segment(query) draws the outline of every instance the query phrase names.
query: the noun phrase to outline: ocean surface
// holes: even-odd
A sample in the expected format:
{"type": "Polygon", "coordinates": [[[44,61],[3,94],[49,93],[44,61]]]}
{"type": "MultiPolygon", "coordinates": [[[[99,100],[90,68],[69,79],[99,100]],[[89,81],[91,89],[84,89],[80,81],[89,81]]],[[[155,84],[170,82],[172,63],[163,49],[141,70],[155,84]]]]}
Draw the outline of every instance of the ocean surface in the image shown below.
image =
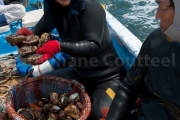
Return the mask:
{"type": "Polygon", "coordinates": [[[144,41],[151,31],[152,31],[159,26],[159,21],[155,19],[156,9],[157,11],[157,5],[155,1],[156,0],[99,0],[100,3],[106,5],[106,9],[126,27],[136,36],[142,41],[144,41]]]}

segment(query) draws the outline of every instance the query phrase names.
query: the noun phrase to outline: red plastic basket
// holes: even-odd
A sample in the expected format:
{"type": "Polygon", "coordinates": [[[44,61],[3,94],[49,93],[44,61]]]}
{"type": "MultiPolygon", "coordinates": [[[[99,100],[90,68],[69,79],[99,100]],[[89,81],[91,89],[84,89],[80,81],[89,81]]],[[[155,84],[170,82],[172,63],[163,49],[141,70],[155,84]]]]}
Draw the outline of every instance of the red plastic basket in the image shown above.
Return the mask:
{"type": "Polygon", "coordinates": [[[6,103],[6,109],[11,119],[12,118],[14,120],[26,120],[25,118],[16,112],[19,109],[20,103],[26,102],[31,103],[33,103],[39,100],[43,97],[47,97],[48,96],[50,92],[54,91],[59,93],[60,94],[65,93],[65,92],[70,94],[76,92],[78,92],[80,96],[83,107],[80,116],[79,120],[86,120],[87,118],[90,114],[91,108],[91,104],[90,99],[88,95],[85,90],[84,86],[80,83],[75,80],[70,80],[58,77],[50,76],[40,76],[38,77],[28,78],[28,79],[20,81],[19,83],[10,90],[7,96],[6,103]]]}

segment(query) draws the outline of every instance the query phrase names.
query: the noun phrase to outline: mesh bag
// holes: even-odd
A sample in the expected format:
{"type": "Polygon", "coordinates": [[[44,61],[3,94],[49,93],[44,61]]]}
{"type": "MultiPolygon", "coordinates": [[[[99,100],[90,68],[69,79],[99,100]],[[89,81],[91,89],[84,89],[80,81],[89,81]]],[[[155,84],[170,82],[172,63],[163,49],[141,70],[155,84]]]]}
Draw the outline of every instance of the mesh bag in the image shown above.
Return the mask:
{"type": "Polygon", "coordinates": [[[82,110],[80,114],[79,120],[86,120],[90,113],[91,109],[91,104],[90,99],[88,95],[85,90],[84,86],[80,83],[75,80],[70,80],[58,77],[50,76],[38,76],[40,77],[35,77],[26,79],[21,81],[15,86],[10,90],[7,96],[6,103],[6,109],[11,119],[12,118],[14,120],[26,120],[25,118],[16,112],[18,110],[21,103],[33,103],[39,100],[43,97],[47,97],[48,96],[50,92],[57,92],[60,94],[66,93],[71,94],[77,92],[79,93],[82,104],[83,105],[82,110]]]}

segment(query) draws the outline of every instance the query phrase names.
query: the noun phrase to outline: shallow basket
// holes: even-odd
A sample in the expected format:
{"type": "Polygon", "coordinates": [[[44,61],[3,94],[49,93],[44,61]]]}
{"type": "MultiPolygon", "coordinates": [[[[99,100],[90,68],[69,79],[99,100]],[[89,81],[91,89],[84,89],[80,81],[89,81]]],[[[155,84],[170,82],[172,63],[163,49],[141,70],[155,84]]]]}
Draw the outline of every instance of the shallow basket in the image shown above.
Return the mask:
{"type": "Polygon", "coordinates": [[[26,120],[24,117],[16,112],[18,110],[21,103],[33,103],[42,98],[48,96],[50,92],[57,92],[60,94],[66,93],[71,94],[77,92],[79,93],[83,106],[82,110],[80,114],[79,120],[86,120],[90,113],[91,109],[91,104],[90,99],[88,95],[85,90],[84,86],[80,83],[75,80],[70,80],[58,77],[50,76],[38,76],[40,77],[35,77],[26,79],[21,81],[15,86],[14,85],[7,95],[6,104],[6,109],[11,119],[12,118],[14,120],[26,120]]]}

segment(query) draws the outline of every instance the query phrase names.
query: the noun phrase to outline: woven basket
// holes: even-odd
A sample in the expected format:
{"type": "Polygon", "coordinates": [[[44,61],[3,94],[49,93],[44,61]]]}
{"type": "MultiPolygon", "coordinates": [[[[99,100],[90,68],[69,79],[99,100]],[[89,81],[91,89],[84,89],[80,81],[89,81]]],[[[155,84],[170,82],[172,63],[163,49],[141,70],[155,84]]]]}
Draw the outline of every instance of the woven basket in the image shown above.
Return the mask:
{"type": "Polygon", "coordinates": [[[51,76],[38,76],[40,77],[35,77],[26,79],[21,81],[15,86],[10,90],[7,96],[6,103],[6,109],[11,119],[12,118],[14,120],[26,120],[24,117],[16,112],[19,109],[20,103],[26,102],[31,103],[33,103],[39,100],[43,97],[47,97],[48,96],[50,92],[57,92],[60,94],[67,92],[65,93],[71,94],[77,92],[79,93],[83,107],[80,115],[79,120],[86,120],[90,113],[91,109],[91,104],[90,99],[88,95],[85,90],[83,85],[75,80],[68,80],[63,78],[51,76]]]}

